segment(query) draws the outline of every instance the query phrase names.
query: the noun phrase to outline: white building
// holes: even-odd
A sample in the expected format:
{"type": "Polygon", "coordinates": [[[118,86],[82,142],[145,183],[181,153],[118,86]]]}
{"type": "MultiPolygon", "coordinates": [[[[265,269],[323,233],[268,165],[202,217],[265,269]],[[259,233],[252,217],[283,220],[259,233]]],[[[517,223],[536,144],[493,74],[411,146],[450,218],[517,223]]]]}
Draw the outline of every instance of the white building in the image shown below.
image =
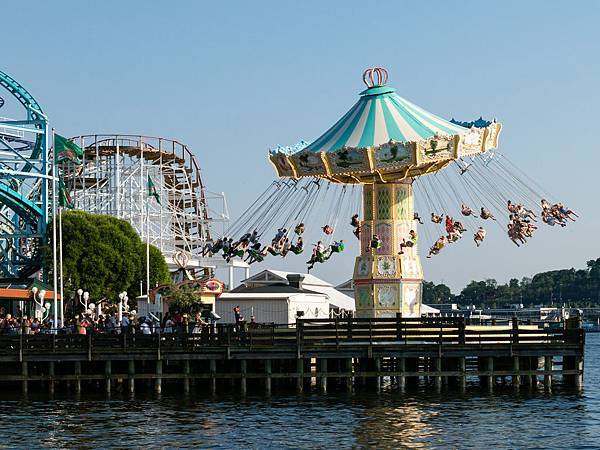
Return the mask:
{"type": "Polygon", "coordinates": [[[288,272],[269,270],[265,270],[243,281],[242,285],[228,293],[223,294],[216,300],[216,313],[222,318],[220,323],[235,323],[233,308],[239,306],[243,317],[248,322],[253,315],[258,323],[270,323],[285,324],[294,323],[298,317],[307,318],[327,318],[345,315],[354,311],[354,299],[338,291],[330,284],[318,278],[308,274],[296,274],[288,272]]]}

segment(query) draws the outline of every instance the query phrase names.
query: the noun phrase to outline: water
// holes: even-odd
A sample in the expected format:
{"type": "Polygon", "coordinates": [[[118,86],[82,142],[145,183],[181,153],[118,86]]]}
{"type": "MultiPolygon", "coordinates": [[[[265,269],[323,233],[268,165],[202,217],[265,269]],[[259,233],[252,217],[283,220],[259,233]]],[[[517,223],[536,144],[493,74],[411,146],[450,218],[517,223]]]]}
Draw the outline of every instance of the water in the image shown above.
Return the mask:
{"type": "Polygon", "coordinates": [[[351,394],[307,394],[303,396],[275,395],[269,399],[260,397],[226,398],[210,401],[201,396],[184,399],[176,395],[121,397],[107,398],[98,394],[85,396],[80,400],[69,398],[50,400],[31,397],[0,402],[0,422],[4,431],[0,448],[138,448],[200,448],[447,448],[483,449],[488,448],[600,448],[600,364],[596,356],[600,351],[600,332],[587,336],[584,392],[556,390],[550,395],[541,390],[514,392],[509,388],[491,395],[485,394],[478,387],[472,387],[463,395],[452,393],[434,394],[424,390],[407,394],[388,392],[379,396],[371,392],[351,394]]]}

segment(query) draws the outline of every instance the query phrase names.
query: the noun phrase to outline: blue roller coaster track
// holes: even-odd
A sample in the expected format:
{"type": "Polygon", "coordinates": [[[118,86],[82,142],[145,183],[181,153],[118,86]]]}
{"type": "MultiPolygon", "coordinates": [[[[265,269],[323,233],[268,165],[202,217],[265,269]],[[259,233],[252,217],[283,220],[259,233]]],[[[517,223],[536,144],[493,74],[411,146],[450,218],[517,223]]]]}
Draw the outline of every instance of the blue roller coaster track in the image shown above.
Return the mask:
{"type": "MultiPolygon", "coordinates": [[[[49,200],[48,195],[51,177],[48,158],[49,146],[48,121],[37,101],[21,84],[0,70],[0,86],[16,100],[15,107],[21,117],[7,118],[0,117],[0,280],[5,281],[21,280],[34,274],[42,269],[43,258],[42,254],[49,214],[49,200]]],[[[6,98],[0,97],[0,108],[7,105],[6,98]]]]}

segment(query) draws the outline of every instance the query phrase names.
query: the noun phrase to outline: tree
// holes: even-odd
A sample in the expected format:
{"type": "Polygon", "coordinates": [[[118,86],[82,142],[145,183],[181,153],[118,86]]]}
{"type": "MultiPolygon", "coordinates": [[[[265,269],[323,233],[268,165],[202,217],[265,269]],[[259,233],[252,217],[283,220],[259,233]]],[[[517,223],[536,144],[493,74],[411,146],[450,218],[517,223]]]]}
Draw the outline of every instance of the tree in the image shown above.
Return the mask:
{"type": "Polygon", "coordinates": [[[451,303],[454,297],[449,287],[442,283],[437,285],[433,282],[423,281],[423,303],[428,304],[451,303]]]}
{"type": "MultiPolygon", "coordinates": [[[[139,281],[146,279],[146,245],[128,222],[110,216],[93,214],[81,211],[63,212],[63,264],[65,296],[69,296],[79,288],[89,291],[91,299],[100,299],[105,297],[110,301],[117,301],[118,293],[126,290],[132,294],[139,291],[139,281]]],[[[170,279],[168,268],[160,250],[150,246],[151,286],[168,283],[170,279]]],[[[52,230],[50,225],[48,233],[49,247],[46,251],[46,266],[52,268],[52,253],[48,250],[52,248],[52,230]]]]}
{"type": "Polygon", "coordinates": [[[184,313],[194,313],[200,310],[201,303],[200,296],[196,293],[195,288],[191,286],[184,285],[180,287],[173,289],[165,295],[165,298],[168,302],[170,306],[184,313]]]}

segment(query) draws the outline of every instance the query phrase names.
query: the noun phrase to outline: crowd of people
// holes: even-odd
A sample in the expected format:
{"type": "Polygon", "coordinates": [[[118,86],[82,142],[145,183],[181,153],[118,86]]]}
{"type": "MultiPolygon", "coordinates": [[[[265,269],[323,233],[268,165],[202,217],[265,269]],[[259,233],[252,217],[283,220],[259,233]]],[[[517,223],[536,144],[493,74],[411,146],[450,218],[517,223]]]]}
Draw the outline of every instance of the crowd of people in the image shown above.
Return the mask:
{"type": "Polygon", "coordinates": [[[5,308],[0,308],[0,334],[7,335],[14,335],[25,334],[29,335],[42,334],[77,334],[82,335],[102,333],[107,334],[139,333],[144,335],[155,334],[186,333],[199,334],[212,325],[197,312],[194,316],[184,313],[176,312],[172,313],[166,312],[161,321],[155,317],[148,317],[138,316],[135,312],[123,314],[120,321],[116,312],[98,315],[85,313],[76,315],[71,319],[65,321],[64,327],[60,322],[54,325],[52,317],[42,318],[37,317],[31,318],[18,312],[14,315],[7,313],[5,308]]]}

